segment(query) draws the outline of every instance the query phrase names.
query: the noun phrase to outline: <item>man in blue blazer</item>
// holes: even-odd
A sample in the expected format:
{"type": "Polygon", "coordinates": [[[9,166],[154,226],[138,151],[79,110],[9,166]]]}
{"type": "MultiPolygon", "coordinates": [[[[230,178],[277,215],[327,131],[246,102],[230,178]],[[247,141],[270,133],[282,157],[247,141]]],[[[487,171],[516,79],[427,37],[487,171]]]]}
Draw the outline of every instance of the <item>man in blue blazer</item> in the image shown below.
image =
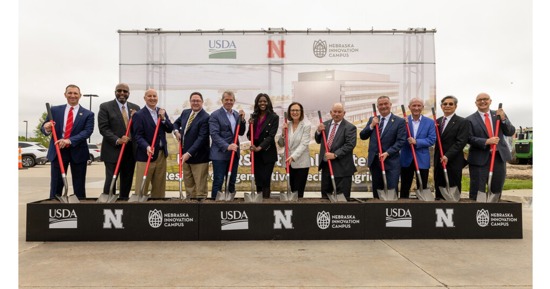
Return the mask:
{"type": "Polygon", "coordinates": [[[512,158],[510,150],[507,145],[504,136],[512,136],[516,130],[504,112],[502,108],[495,111],[489,109],[492,102],[490,96],[486,93],[479,93],[476,98],[476,105],[478,110],[466,118],[470,122],[471,132],[468,142],[470,145],[468,157],[470,180],[470,187],[469,198],[476,201],[478,190],[485,191],[485,185],[488,179],[492,150],[492,145],[496,145],[496,150],[491,188],[491,192],[497,193],[502,192],[506,174],[506,162],[512,158]],[[495,133],[496,127],[497,115],[501,117],[501,122],[499,131],[495,133]],[[491,128],[489,131],[487,127],[491,128]]]}
{"type": "MultiPolygon", "coordinates": [[[[61,155],[65,172],[70,164],[74,194],[80,199],[86,198],[85,186],[85,182],[89,152],[87,140],[93,132],[94,128],[94,113],[80,106],[79,101],[81,97],[81,93],[78,86],[71,84],[66,87],[64,94],[68,104],[51,107],[51,112],[58,140],[56,144],[52,136],[48,150],[47,157],[51,164],[50,199],[55,199],[56,195],[60,196],[64,186],[55,145],[59,145],[61,155]]],[[[50,135],[52,131],[49,115],[42,125],[41,131],[45,135],[50,135]]]]}
{"type": "Polygon", "coordinates": [[[377,107],[381,116],[370,118],[366,126],[360,133],[360,137],[363,141],[370,138],[368,153],[368,165],[372,177],[373,193],[374,198],[379,198],[378,194],[378,190],[383,190],[384,188],[382,172],[380,164],[380,160],[384,160],[388,189],[397,189],[399,180],[400,168],[400,151],[407,141],[405,120],[391,113],[392,104],[388,96],[380,96],[377,100],[377,107]],[[379,155],[378,143],[376,133],[374,130],[377,123],[382,131],[380,135],[383,154],[379,155]]]}
{"type": "Polygon", "coordinates": [[[171,133],[174,127],[164,109],[157,107],[158,101],[158,96],[155,89],[148,89],[145,93],[144,98],[146,105],[133,115],[132,135],[137,144],[136,155],[136,174],[135,191],[138,196],[146,195],[150,182],[152,187],[151,194],[152,198],[165,198],[166,172],[166,159],[168,155],[168,147],[166,139],[166,133],[171,133]],[[140,191],[149,155],[152,155],[145,182],[145,192],[140,191]],[[152,143],[158,118],[161,120],[154,146],[152,148],[152,143]]]}
{"type": "Polygon", "coordinates": [[[408,105],[411,115],[407,116],[408,125],[411,133],[411,137],[407,137],[407,143],[402,147],[400,156],[401,174],[400,198],[409,198],[409,194],[416,168],[412,153],[411,144],[413,144],[417,160],[423,187],[421,188],[418,179],[416,183],[418,189],[427,189],[430,164],[430,155],[429,148],[435,144],[436,138],[436,134],[433,120],[427,117],[422,116],[424,105],[422,100],[418,98],[412,98],[408,105]]]}
{"type": "Polygon", "coordinates": [[[208,191],[207,185],[208,175],[208,168],[210,148],[209,127],[209,115],[203,108],[203,98],[201,93],[197,92],[193,92],[190,96],[191,109],[185,109],[180,116],[174,123],[176,137],[180,141],[179,146],[183,145],[182,149],[183,165],[182,163],[183,179],[188,198],[195,199],[203,199],[207,197],[208,191]]]}
{"type": "Polygon", "coordinates": [[[225,91],[222,95],[222,107],[211,114],[209,120],[209,127],[212,144],[210,151],[210,158],[212,161],[214,178],[213,178],[211,199],[215,199],[218,192],[222,190],[224,179],[228,173],[231,155],[234,150],[235,154],[233,165],[231,169],[231,176],[228,189],[230,193],[235,193],[236,174],[237,174],[240,155],[240,145],[238,139],[236,144],[233,143],[235,136],[236,127],[239,121],[240,123],[238,135],[244,135],[246,128],[245,114],[242,109],[238,112],[232,109],[235,102],[235,96],[233,92],[229,91],[225,91]]]}

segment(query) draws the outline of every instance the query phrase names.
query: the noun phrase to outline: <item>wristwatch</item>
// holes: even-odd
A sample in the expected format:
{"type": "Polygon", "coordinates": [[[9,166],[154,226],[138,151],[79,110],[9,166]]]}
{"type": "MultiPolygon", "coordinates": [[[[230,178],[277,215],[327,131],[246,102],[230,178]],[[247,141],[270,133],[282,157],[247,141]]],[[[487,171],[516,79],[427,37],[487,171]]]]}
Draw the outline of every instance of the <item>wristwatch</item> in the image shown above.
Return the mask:
{"type": "Polygon", "coordinates": [[[337,158],[338,157],[337,154],[334,153],[334,157],[337,158]]]}

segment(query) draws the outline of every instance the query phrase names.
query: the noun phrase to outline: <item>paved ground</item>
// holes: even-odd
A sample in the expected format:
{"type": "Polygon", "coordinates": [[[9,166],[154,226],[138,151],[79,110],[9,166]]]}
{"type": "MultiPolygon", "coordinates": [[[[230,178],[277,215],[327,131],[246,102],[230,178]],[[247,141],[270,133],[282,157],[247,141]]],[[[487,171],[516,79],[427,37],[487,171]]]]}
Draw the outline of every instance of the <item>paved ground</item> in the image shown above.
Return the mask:
{"type": "MultiPolygon", "coordinates": [[[[47,198],[49,188],[49,166],[38,166],[29,170],[19,170],[19,232],[18,247],[20,288],[245,288],[458,288],[476,289],[481,288],[532,288],[533,233],[532,222],[532,190],[505,191],[502,198],[523,203],[523,218],[524,238],[520,240],[418,240],[276,241],[110,242],[25,242],[26,203],[47,198]]],[[[87,188],[89,197],[99,196],[103,181],[103,163],[94,163],[89,167],[87,188]]]]}

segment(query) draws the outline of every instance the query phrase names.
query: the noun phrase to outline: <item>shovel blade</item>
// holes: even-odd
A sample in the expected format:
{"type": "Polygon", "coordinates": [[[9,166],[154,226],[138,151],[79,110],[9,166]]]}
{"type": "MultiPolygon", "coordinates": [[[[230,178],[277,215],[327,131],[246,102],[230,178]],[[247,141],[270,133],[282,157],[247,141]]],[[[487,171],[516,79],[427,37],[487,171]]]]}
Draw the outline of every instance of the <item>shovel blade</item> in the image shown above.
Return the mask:
{"type": "Polygon", "coordinates": [[[225,194],[226,196],[225,192],[218,191],[218,193],[216,195],[215,201],[225,201],[226,197],[225,194]]]}
{"type": "Polygon", "coordinates": [[[501,195],[501,193],[490,193],[488,197],[488,198],[487,202],[492,203],[498,203],[500,199],[501,195]]]}
{"type": "Polygon", "coordinates": [[[244,194],[245,198],[245,202],[260,203],[264,202],[263,201],[263,195],[260,193],[246,193],[244,194]]]}
{"type": "Polygon", "coordinates": [[[457,187],[450,187],[447,191],[447,188],[445,187],[439,187],[440,190],[445,200],[451,202],[459,202],[460,198],[460,192],[459,192],[457,187]]]}
{"type": "Polygon", "coordinates": [[[420,190],[416,190],[416,194],[419,200],[426,201],[433,201],[435,200],[434,196],[430,190],[428,189],[424,189],[420,190]]]}
{"type": "Polygon", "coordinates": [[[478,191],[477,197],[476,198],[476,202],[480,202],[484,203],[488,202],[488,196],[486,192],[478,191]]]}
{"type": "Polygon", "coordinates": [[[80,203],[80,201],[77,196],[73,194],[73,195],[68,196],[68,202],[71,203],[80,203]]]}
{"type": "Polygon", "coordinates": [[[389,189],[385,190],[377,190],[380,199],[386,201],[395,201],[398,199],[397,196],[395,189],[389,189]]]}
{"type": "Polygon", "coordinates": [[[113,195],[109,195],[109,198],[107,202],[109,203],[113,203],[116,202],[116,201],[119,197],[119,195],[115,194],[111,194],[113,195]]]}
{"type": "Polygon", "coordinates": [[[133,196],[132,194],[128,200],[128,202],[137,202],[141,199],[140,198],[137,194],[133,194],[133,196]]]}
{"type": "Polygon", "coordinates": [[[62,203],[68,203],[68,199],[67,196],[61,195],[56,195],[55,197],[62,203]]]}
{"type": "Polygon", "coordinates": [[[98,198],[96,202],[101,203],[105,203],[109,202],[110,197],[108,196],[110,195],[102,193],[98,198]]]}
{"type": "Polygon", "coordinates": [[[139,202],[145,202],[149,199],[149,195],[144,195],[139,198],[139,202]]]}

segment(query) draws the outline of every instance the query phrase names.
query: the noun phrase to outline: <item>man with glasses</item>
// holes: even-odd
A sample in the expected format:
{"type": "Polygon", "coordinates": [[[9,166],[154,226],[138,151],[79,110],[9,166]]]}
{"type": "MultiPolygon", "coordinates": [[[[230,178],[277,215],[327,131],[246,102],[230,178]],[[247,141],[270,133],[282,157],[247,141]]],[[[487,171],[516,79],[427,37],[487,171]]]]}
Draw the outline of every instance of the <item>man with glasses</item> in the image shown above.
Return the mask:
{"type": "Polygon", "coordinates": [[[191,109],[185,109],[180,116],[174,123],[174,130],[176,137],[179,141],[179,145],[182,146],[182,162],[183,180],[186,192],[187,199],[206,199],[208,192],[207,184],[208,174],[208,168],[210,148],[209,127],[209,115],[203,108],[203,97],[201,93],[197,92],[192,92],[189,99],[191,105],[191,109]]]}
{"type": "Polygon", "coordinates": [[[443,197],[439,187],[446,187],[442,163],[446,165],[450,187],[457,187],[459,192],[461,191],[462,170],[467,164],[464,155],[463,150],[468,141],[470,133],[470,128],[469,123],[466,119],[455,114],[457,107],[458,99],[451,95],[444,97],[441,101],[441,108],[443,112],[443,116],[437,119],[442,148],[444,153],[442,159],[440,156],[440,150],[438,145],[435,146],[434,157],[434,176],[436,195],[436,199],[441,200],[443,197]]]}
{"type": "Polygon", "coordinates": [[[496,151],[491,188],[491,192],[502,192],[506,174],[506,162],[512,158],[511,153],[503,136],[512,136],[515,132],[515,128],[507,117],[502,108],[496,110],[490,110],[490,106],[492,102],[490,96],[486,93],[479,93],[476,98],[476,105],[479,110],[467,117],[471,128],[471,134],[468,141],[470,145],[468,160],[469,164],[470,180],[470,187],[469,198],[475,201],[479,190],[485,191],[485,187],[488,177],[492,151],[492,145],[496,145],[496,151]],[[500,116],[501,124],[498,132],[495,131],[496,127],[497,115],[500,116]]]}
{"type": "Polygon", "coordinates": [[[123,144],[126,143],[125,149],[119,167],[119,173],[120,195],[119,199],[123,200],[127,200],[130,192],[134,173],[135,163],[135,148],[130,135],[126,136],[127,125],[132,114],[140,109],[138,105],[128,102],[130,92],[128,84],[124,83],[118,83],[115,89],[115,99],[102,103],[98,115],[98,125],[100,133],[103,137],[101,148],[101,157],[105,167],[105,181],[103,190],[103,194],[109,194],[109,191],[116,166],[121,150],[123,144]]]}

